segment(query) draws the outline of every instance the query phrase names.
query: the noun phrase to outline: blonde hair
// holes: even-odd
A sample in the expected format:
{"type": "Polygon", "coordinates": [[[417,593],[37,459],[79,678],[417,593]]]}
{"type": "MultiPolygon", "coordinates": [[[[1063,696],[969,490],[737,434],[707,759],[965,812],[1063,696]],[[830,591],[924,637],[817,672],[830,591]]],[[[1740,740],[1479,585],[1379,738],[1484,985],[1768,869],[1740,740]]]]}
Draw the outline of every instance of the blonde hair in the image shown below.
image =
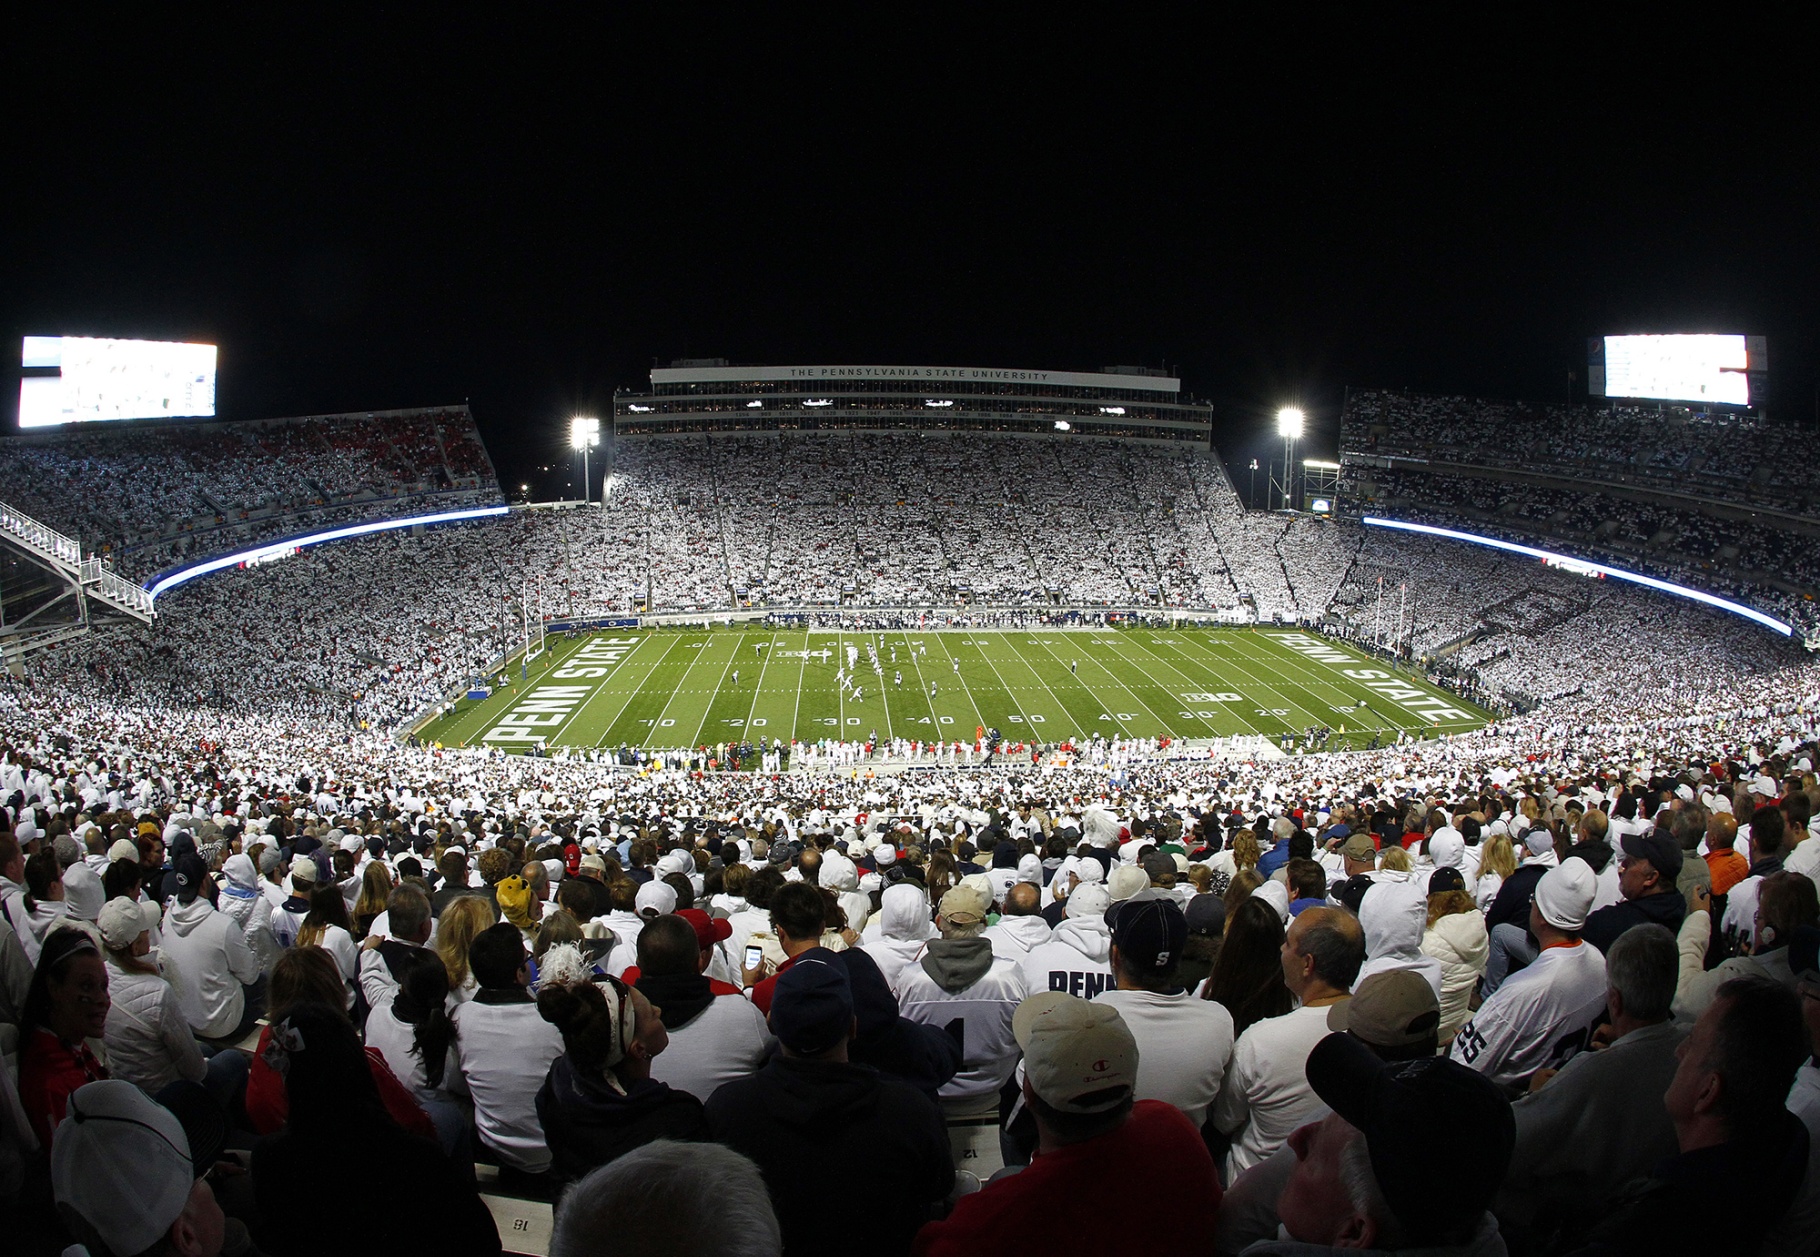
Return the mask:
{"type": "Polygon", "coordinates": [[[1508,878],[1516,871],[1517,863],[1513,842],[1508,835],[1496,834],[1485,840],[1482,847],[1480,870],[1481,877],[1487,874],[1496,874],[1501,878],[1508,878]]]}
{"type": "Polygon", "coordinates": [[[1254,867],[1261,857],[1262,851],[1256,835],[1249,829],[1242,829],[1233,834],[1232,849],[1236,868],[1240,870],[1254,867]]]}
{"type": "Polygon", "coordinates": [[[493,905],[483,898],[473,895],[460,895],[450,901],[437,920],[436,949],[448,970],[451,990],[458,990],[465,986],[470,975],[469,950],[474,937],[494,924],[493,905]]]}
{"type": "Polygon", "coordinates": [[[1402,872],[1410,872],[1411,864],[1407,851],[1399,845],[1392,844],[1383,850],[1380,857],[1380,868],[1387,871],[1402,872]]]}
{"type": "Polygon", "coordinates": [[[377,915],[387,910],[387,899],[393,886],[390,867],[382,861],[375,859],[369,863],[363,876],[360,891],[354,907],[354,914],[357,918],[368,914],[377,915]]]}
{"type": "Polygon", "coordinates": [[[1427,925],[1431,927],[1442,917],[1477,910],[1477,904],[1473,895],[1466,891],[1457,889],[1433,893],[1428,896],[1428,912],[1427,925]]]}

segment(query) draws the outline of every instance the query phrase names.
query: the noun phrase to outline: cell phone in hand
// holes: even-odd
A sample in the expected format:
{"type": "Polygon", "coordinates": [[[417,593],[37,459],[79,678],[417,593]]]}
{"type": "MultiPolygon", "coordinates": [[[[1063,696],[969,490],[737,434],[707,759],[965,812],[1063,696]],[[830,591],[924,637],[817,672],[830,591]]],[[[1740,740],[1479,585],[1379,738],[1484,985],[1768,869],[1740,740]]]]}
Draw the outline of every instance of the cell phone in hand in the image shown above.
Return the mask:
{"type": "Polygon", "coordinates": [[[761,945],[748,945],[745,950],[744,959],[744,968],[749,971],[758,969],[762,963],[763,953],[761,945]]]}

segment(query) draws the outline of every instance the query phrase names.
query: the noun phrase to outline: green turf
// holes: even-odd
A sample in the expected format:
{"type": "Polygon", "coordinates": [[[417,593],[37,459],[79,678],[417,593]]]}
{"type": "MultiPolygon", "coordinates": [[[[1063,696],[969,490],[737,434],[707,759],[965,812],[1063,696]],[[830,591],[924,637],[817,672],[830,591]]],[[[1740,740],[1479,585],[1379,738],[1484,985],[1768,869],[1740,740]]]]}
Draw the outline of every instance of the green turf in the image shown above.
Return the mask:
{"type": "Polygon", "coordinates": [[[1364,747],[1375,731],[1463,732],[1486,724],[1485,712],[1345,646],[1291,630],[1258,629],[937,631],[864,634],[735,627],[712,630],[635,629],[553,638],[522,680],[517,658],[507,667],[508,684],[483,702],[459,701],[454,710],[419,727],[419,736],[448,745],[488,744],[521,751],[541,737],[551,747],[694,746],[742,739],[886,738],[972,740],[976,726],[997,727],[1006,739],[1052,742],[1099,734],[1188,738],[1295,732],[1320,724],[1336,730],[1333,747],[1364,747]],[[858,647],[862,699],[855,703],[834,682],[848,643],[858,647]],[[885,677],[872,673],[863,648],[868,635],[878,646],[885,677]]]}

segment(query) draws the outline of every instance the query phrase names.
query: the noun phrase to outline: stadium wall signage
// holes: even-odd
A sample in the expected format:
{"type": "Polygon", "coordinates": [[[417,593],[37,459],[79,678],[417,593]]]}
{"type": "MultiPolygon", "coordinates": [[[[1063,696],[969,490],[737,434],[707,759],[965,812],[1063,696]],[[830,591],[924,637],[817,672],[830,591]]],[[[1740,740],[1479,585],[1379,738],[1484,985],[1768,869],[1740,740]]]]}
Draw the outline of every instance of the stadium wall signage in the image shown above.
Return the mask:
{"type": "Polygon", "coordinates": [[[1390,671],[1365,665],[1368,661],[1349,654],[1326,641],[1306,634],[1273,632],[1265,635],[1309,659],[1336,667],[1342,674],[1434,725],[1446,719],[1473,720],[1474,713],[1450,706],[1446,699],[1425,692],[1390,671]]]}
{"type": "Polygon", "coordinates": [[[1180,381],[1176,378],[1093,373],[935,366],[827,366],[660,368],[651,370],[652,387],[684,383],[734,383],[831,380],[1010,382],[1091,389],[1134,389],[1155,392],[1180,393],[1180,381]]]}

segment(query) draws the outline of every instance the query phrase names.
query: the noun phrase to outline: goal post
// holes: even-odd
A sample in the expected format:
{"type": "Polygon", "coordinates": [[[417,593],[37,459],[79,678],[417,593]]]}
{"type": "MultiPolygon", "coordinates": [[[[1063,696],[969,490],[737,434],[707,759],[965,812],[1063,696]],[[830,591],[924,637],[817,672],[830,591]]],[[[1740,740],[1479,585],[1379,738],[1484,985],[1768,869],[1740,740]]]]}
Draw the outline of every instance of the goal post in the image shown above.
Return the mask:
{"type": "Polygon", "coordinates": [[[524,661],[526,665],[543,653],[545,646],[545,629],[541,609],[541,587],[534,595],[531,582],[527,580],[524,586],[522,603],[524,640],[525,644],[524,661]]]}

